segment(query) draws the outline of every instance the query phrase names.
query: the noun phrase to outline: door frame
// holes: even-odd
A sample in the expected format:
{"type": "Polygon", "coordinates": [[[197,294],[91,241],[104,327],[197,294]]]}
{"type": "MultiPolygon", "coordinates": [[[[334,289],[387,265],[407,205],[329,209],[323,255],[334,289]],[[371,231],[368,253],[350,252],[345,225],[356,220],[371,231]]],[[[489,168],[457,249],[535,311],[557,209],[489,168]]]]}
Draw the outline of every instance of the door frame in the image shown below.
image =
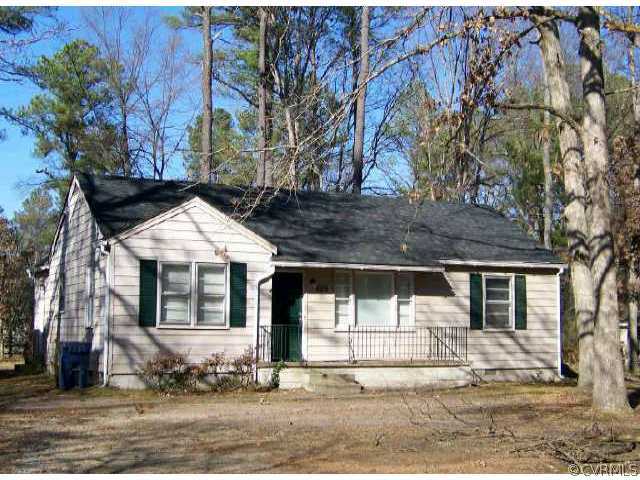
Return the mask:
{"type": "MultiPolygon", "coordinates": [[[[300,323],[301,339],[300,337],[301,358],[300,362],[305,363],[307,362],[308,339],[307,332],[307,296],[306,287],[307,273],[305,268],[291,267],[277,267],[274,271],[274,276],[279,273],[296,273],[301,274],[302,280],[302,288],[301,311],[300,323]]],[[[273,325],[273,317],[271,314],[270,324],[273,325]]],[[[273,288],[273,278],[272,280],[272,290],[273,288]]],[[[273,300],[273,294],[272,296],[272,302],[273,300]]]]}

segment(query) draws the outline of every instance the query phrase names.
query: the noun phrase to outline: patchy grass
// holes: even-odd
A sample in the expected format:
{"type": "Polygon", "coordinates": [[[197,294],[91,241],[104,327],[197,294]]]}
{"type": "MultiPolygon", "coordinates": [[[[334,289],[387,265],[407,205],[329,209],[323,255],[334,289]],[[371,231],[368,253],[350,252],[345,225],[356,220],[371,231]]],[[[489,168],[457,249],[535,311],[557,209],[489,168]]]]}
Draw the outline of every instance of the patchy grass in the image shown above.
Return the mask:
{"type": "MultiPolygon", "coordinates": [[[[371,392],[345,397],[322,397],[301,391],[238,392],[165,397],[149,391],[129,391],[95,387],[81,391],[59,392],[45,375],[0,377],[0,472],[51,473],[181,472],[250,473],[312,472],[317,473],[532,472],[567,473],[567,462],[549,450],[548,443],[567,450],[565,439],[588,435],[590,444],[613,430],[618,439],[640,439],[640,416],[637,411],[633,418],[593,417],[587,396],[570,385],[516,384],[495,384],[438,391],[398,392],[371,392]]],[[[637,456],[634,449],[624,460],[637,456]]]]}

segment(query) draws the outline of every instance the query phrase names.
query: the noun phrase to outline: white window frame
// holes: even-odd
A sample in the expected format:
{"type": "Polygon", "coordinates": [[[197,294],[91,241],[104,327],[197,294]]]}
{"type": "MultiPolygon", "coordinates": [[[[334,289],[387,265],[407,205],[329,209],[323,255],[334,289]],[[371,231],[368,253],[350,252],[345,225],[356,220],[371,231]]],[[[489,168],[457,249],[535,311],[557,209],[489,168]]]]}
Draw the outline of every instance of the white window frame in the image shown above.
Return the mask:
{"type": "Polygon", "coordinates": [[[229,329],[230,313],[230,269],[228,263],[204,262],[194,262],[195,265],[193,277],[194,277],[193,283],[194,287],[192,290],[192,302],[194,306],[193,311],[194,311],[192,320],[193,328],[200,329],[229,329]],[[198,283],[198,269],[202,266],[208,267],[206,266],[224,267],[224,304],[223,308],[224,316],[224,325],[216,325],[198,324],[198,294],[199,290],[198,283]]]}
{"type": "Polygon", "coordinates": [[[515,299],[514,280],[515,276],[514,274],[494,273],[482,274],[483,305],[483,331],[515,331],[515,299]],[[487,305],[486,292],[487,291],[486,284],[486,279],[505,279],[506,277],[509,281],[509,316],[510,326],[505,328],[495,327],[488,327],[486,324],[486,309],[487,305]]]}
{"type": "Polygon", "coordinates": [[[156,327],[160,329],[181,329],[204,330],[225,330],[230,329],[230,314],[229,310],[230,306],[230,283],[229,278],[230,272],[229,263],[215,262],[198,262],[194,261],[190,262],[160,261],[158,259],[157,287],[156,327]],[[166,265],[190,266],[190,290],[188,312],[189,323],[179,324],[169,324],[160,322],[162,313],[161,309],[162,301],[162,268],[166,265]],[[224,325],[208,325],[198,324],[197,320],[198,292],[198,266],[220,266],[224,267],[225,286],[224,311],[224,325]]]}
{"type": "Polygon", "coordinates": [[[394,291],[395,307],[397,314],[397,323],[399,327],[415,327],[415,274],[411,272],[399,272],[394,275],[394,291]],[[409,279],[409,325],[400,325],[399,303],[397,287],[398,276],[407,276],[409,279]]]}
{"type": "MultiPolygon", "coordinates": [[[[335,269],[334,272],[334,329],[337,331],[345,331],[350,327],[359,327],[357,319],[357,310],[355,288],[355,275],[361,274],[392,275],[392,295],[390,301],[391,318],[394,324],[385,326],[389,328],[415,328],[415,323],[416,319],[415,312],[415,272],[373,271],[369,270],[359,271],[335,269]],[[336,273],[348,273],[350,282],[350,316],[347,323],[338,324],[335,311],[335,277],[336,273]],[[410,325],[400,325],[400,321],[398,307],[397,276],[401,274],[408,275],[410,279],[410,325]]],[[[362,327],[367,328],[367,326],[362,327]]]]}
{"type": "Polygon", "coordinates": [[[353,282],[353,275],[351,271],[347,270],[334,270],[334,278],[333,276],[334,284],[334,328],[338,330],[342,330],[346,329],[350,326],[355,326],[355,296],[353,282]],[[336,308],[336,293],[335,288],[336,282],[336,278],[340,273],[347,276],[349,280],[349,316],[346,323],[338,323],[336,308]]]}

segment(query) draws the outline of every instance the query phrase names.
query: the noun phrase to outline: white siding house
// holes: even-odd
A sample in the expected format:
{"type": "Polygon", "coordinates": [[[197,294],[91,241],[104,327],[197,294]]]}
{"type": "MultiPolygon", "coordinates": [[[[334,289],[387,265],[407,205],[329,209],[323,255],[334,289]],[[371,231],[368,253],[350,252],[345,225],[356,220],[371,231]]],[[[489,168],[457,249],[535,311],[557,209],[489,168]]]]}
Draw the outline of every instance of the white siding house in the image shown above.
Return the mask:
{"type": "Polygon", "coordinates": [[[233,357],[249,349],[256,354],[258,379],[267,378],[275,362],[284,361],[290,366],[290,387],[309,368],[350,374],[366,387],[396,387],[483,377],[494,379],[553,379],[560,373],[560,282],[563,264],[549,252],[541,249],[505,218],[476,207],[430,203],[420,218],[402,198],[387,207],[385,200],[317,193],[301,196],[294,202],[282,198],[240,219],[234,212],[250,191],[221,186],[204,186],[79,175],[72,183],[47,267],[40,270],[36,293],[35,328],[40,333],[49,371],[56,369],[59,346],[72,341],[91,345],[93,381],[125,387],[141,386],[137,371],[157,352],[183,352],[195,363],[217,351],[233,357]],[[408,216],[422,219],[414,225],[413,243],[393,237],[408,216]],[[490,234],[472,226],[490,222],[490,234]]]}

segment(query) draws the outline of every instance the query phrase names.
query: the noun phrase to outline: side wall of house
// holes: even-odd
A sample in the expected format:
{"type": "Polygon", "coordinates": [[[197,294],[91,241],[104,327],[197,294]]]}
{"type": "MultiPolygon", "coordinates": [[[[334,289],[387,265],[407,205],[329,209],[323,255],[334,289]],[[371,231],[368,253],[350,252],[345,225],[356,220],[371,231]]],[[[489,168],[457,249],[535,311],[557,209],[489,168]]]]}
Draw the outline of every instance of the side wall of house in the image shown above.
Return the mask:
{"type": "MultiPolygon", "coordinates": [[[[549,370],[542,373],[553,375],[558,367],[558,311],[557,276],[552,272],[544,274],[532,270],[506,273],[526,273],[527,299],[527,330],[498,331],[468,330],[468,360],[472,367],[490,376],[495,373],[506,376],[511,372],[524,371],[535,375],[540,370],[549,370]]],[[[348,346],[347,333],[335,330],[335,298],[333,290],[333,270],[305,270],[305,327],[303,340],[307,361],[344,361],[348,359],[348,346]]],[[[470,326],[470,302],[469,271],[453,269],[445,273],[415,273],[415,326],[470,326]]]]}
{"type": "Polygon", "coordinates": [[[103,305],[105,300],[99,294],[104,295],[103,280],[100,270],[101,261],[96,252],[101,237],[84,196],[74,182],[69,194],[55,244],[51,253],[49,272],[43,281],[43,288],[38,293],[34,324],[35,336],[41,338],[42,352],[48,371],[54,373],[57,362],[58,351],[57,344],[65,342],[91,342],[92,353],[91,357],[92,369],[96,374],[101,371],[103,305]],[[90,328],[84,322],[88,304],[87,277],[88,268],[92,273],[94,280],[94,298],[90,328]],[[61,305],[60,293],[64,291],[64,305],[61,305]]]}
{"type": "MultiPolygon", "coordinates": [[[[229,356],[236,356],[255,344],[257,296],[256,292],[258,280],[269,273],[271,252],[259,243],[235,229],[223,219],[218,218],[196,204],[181,209],[158,223],[142,230],[112,245],[111,252],[113,266],[110,323],[110,382],[115,385],[136,387],[141,385],[136,374],[145,361],[158,352],[175,352],[186,353],[192,362],[198,362],[216,352],[224,353],[229,356]],[[184,262],[211,263],[238,262],[247,264],[247,299],[246,328],[209,329],[140,327],[138,317],[139,309],[140,261],[144,259],[165,262],[184,262]]],[[[268,323],[270,315],[270,283],[266,282],[261,291],[261,321],[268,323]]]]}

